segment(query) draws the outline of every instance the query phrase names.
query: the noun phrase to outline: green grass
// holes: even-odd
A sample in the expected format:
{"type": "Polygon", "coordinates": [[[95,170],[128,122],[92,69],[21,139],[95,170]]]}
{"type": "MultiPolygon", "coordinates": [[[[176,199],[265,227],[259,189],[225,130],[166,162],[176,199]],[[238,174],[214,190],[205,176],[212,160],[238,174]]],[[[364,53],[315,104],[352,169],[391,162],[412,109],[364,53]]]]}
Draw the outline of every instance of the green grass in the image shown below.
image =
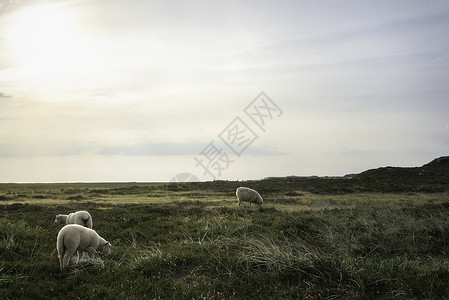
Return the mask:
{"type": "Polygon", "coordinates": [[[262,212],[255,208],[243,211],[238,208],[233,191],[238,182],[213,182],[181,186],[170,191],[165,184],[0,184],[0,299],[78,299],[256,299],[369,299],[373,298],[442,299],[449,297],[449,195],[445,193],[311,193],[293,186],[289,189],[262,193],[266,200],[262,212]],[[60,272],[56,249],[56,237],[60,227],[52,224],[56,214],[73,212],[84,208],[91,213],[96,231],[113,244],[112,255],[98,260],[85,260],[60,272]]]}

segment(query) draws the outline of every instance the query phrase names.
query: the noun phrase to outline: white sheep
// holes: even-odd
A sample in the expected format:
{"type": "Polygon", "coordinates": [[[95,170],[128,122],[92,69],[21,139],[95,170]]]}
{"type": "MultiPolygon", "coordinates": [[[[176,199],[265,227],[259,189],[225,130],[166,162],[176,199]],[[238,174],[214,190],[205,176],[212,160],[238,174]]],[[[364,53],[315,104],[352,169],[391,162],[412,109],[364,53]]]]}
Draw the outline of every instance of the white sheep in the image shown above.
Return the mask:
{"type": "Polygon", "coordinates": [[[95,230],[76,224],[70,224],[63,227],[59,232],[57,238],[57,247],[60,269],[62,270],[69,265],[71,259],[75,252],[79,252],[86,251],[90,258],[94,258],[95,252],[100,251],[107,255],[110,255],[111,249],[111,244],[103,238],[99,236],[95,230]]]}
{"type": "Polygon", "coordinates": [[[239,208],[242,204],[242,202],[249,202],[250,207],[252,202],[256,204],[259,205],[260,209],[262,208],[263,199],[259,193],[255,190],[247,187],[240,187],[236,189],[236,194],[239,206],[239,208]]]}
{"type": "MultiPolygon", "coordinates": [[[[77,224],[90,228],[94,227],[93,226],[92,218],[88,211],[78,211],[77,212],[71,213],[68,215],[62,214],[56,215],[55,219],[54,224],[77,224]]],[[[83,254],[80,250],[77,253],[78,258],[77,259],[78,261],[82,258],[83,254]]]]}
{"type": "Polygon", "coordinates": [[[77,224],[90,228],[94,227],[93,226],[92,218],[88,211],[78,211],[77,212],[71,213],[68,215],[60,214],[56,215],[55,219],[54,224],[77,224]]]}

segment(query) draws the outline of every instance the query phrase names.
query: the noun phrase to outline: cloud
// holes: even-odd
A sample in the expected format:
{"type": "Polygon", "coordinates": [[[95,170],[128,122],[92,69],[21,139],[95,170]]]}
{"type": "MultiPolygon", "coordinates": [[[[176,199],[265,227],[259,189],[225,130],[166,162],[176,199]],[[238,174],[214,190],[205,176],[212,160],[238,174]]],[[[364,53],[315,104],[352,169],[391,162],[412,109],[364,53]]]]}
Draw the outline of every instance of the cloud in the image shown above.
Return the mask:
{"type": "Polygon", "coordinates": [[[255,156],[280,156],[289,155],[289,153],[281,150],[276,147],[269,146],[265,147],[259,147],[254,145],[250,145],[242,154],[242,156],[248,155],[255,156]]]}
{"type": "Polygon", "coordinates": [[[178,143],[174,142],[170,143],[164,142],[162,143],[148,142],[138,144],[128,145],[122,144],[101,146],[97,153],[97,154],[102,155],[109,155],[132,156],[167,156],[190,155],[197,155],[201,150],[205,146],[200,143],[194,142],[178,143]]]}
{"type": "Polygon", "coordinates": [[[68,143],[64,144],[45,144],[47,145],[32,143],[28,143],[25,141],[22,143],[5,143],[7,142],[0,143],[0,157],[6,158],[10,158],[17,157],[15,158],[36,157],[55,157],[74,156],[79,155],[85,152],[87,148],[79,145],[73,145],[68,143]]]}
{"type": "MultiPolygon", "coordinates": [[[[112,156],[135,157],[139,156],[144,157],[159,157],[164,156],[168,157],[175,156],[200,156],[202,151],[207,147],[208,141],[176,142],[156,142],[126,143],[109,144],[89,143],[80,140],[78,141],[53,142],[49,141],[42,143],[16,143],[10,143],[4,142],[0,144],[0,157],[6,158],[35,157],[61,157],[87,155],[112,156]]],[[[252,145],[243,152],[242,156],[281,156],[289,154],[274,146],[266,145],[252,145]]],[[[215,140],[216,144],[218,150],[231,156],[235,156],[230,149],[220,142],[215,140]]]]}
{"type": "Polygon", "coordinates": [[[0,92],[0,98],[10,98],[13,96],[9,95],[8,95],[2,92],[0,92]]]}

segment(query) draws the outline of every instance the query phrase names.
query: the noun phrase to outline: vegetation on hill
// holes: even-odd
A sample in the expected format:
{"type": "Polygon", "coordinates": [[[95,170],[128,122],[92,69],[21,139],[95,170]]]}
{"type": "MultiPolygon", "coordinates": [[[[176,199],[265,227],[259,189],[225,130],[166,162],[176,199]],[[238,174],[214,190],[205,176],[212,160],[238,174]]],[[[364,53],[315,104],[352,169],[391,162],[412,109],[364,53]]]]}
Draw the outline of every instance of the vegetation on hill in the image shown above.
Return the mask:
{"type": "Polygon", "coordinates": [[[395,167],[384,167],[376,169],[368,170],[358,175],[357,178],[362,179],[360,178],[389,179],[414,179],[419,178],[430,179],[442,179],[449,178],[449,156],[444,156],[435,159],[429,163],[424,165],[420,167],[411,167],[407,168],[395,167]]]}
{"type": "Polygon", "coordinates": [[[424,192],[428,193],[445,192],[449,191],[449,156],[438,158],[427,164],[421,167],[412,168],[390,167],[384,167],[366,171],[357,175],[349,177],[298,177],[294,176],[284,177],[272,177],[261,180],[239,182],[233,181],[219,181],[203,183],[190,183],[182,185],[185,188],[211,189],[217,192],[224,192],[230,195],[235,191],[235,188],[241,185],[247,185],[252,187],[266,195],[278,194],[284,191],[295,190],[299,190],[306,191],[318,194],[340,194],[373,192],[380,193],[424,192]]]}

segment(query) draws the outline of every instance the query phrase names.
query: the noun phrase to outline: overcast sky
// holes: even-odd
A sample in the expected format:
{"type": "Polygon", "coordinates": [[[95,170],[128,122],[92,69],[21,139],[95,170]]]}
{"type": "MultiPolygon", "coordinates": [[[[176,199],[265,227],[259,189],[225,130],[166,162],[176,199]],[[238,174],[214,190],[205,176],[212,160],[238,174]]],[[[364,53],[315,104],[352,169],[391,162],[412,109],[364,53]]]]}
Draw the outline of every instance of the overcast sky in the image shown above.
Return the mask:
{"type": "Polygon", "coordinates": [[[121,0],[99,1],[0,1],[0,182],[143,181],[167,181],[181,173],[191,173],[201,180],[259,179],[270,176],[306,175],[344,175],[382,166],[419,166],[449,152],[449,1],[435,1],[167,1],[121,0]]]}

